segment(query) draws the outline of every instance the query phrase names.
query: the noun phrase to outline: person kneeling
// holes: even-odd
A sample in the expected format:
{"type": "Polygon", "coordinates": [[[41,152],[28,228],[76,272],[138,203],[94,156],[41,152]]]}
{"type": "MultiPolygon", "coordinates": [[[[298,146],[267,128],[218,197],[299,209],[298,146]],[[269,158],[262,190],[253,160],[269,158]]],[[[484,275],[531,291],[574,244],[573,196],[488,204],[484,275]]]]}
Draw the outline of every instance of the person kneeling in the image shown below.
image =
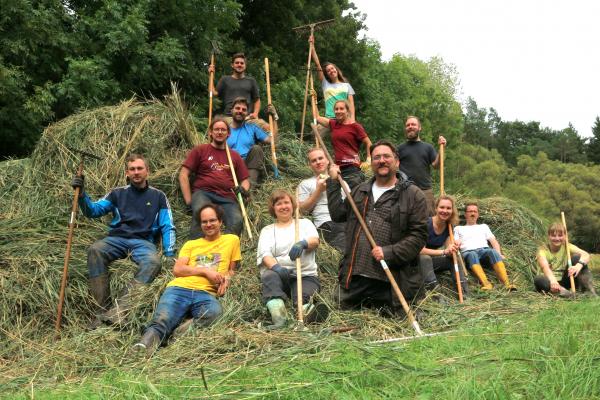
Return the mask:
{"type": "Polygon", "coordinates": [[[323,304],[311,305],[311,297],[321,289],[315,259],[316,249],[319,244],[318,233],[313,223],[307,219],[299,219],[299,240],[295,239],[295,224],[293,213],[296,206],[296,201],[289,193],[283,190],[275,190],[271,195],[268,201],[270,215],[276,219],[275,223],[267,226],[261,230],[257,251],[257,264],[260,268],[260,274],[262,286],[262,297],[271,316],[273,324],[266,328],[270,330],[283,328],[287,322],[287,313],[284,301],[291,297],[293,303],[297,308],[297,295],[298,291],[295,261],[299,257],[301,262],[302,298],[303,308],[306,323],[323,321],[326,317],[329,309],[323,304]]]}
{"type": "Polygon", "coordinates": [[[570,288],[570,276],[574,276],[575,287],[583,291],[589,291],[593,296],[597,296],[592,283],[592,275],[588,265],[590,258],[590,254],[570,243],[568,244],[571,257],[571,266],[569,269],[566,247],[566,234],[564,226],[559,222],[555,222],[548,227],[548,242],[540,247],[537,254],[537,262],[543,273],[535,277],[534,282],[535,287],[538,292],[551,293],[558,294],[562,297],[573,297],[573,293],[565,288],[570,288]]]}
{"type": "Polygon", "coordinates": [[[217,298],[224,295],[228,287],[238,261],[241,260],[240,243],[238,236],[231,234],[221,234],[221,229],[223,222],[223,210],[219,205],[207,204],[202,207],[197,214],[204,237],[199,239],[187,241],[183,246],[176,261],[173,272],[176,278],[169,282],[159,301],[151,322],[147,327],[139,342],[132,347],[136,350],[145,350],[150,356],[161,342],[168,338],[186,316],[191,315],[196,326],[206,327],[212,324],[222,313],[222,308],[217,298]]]}

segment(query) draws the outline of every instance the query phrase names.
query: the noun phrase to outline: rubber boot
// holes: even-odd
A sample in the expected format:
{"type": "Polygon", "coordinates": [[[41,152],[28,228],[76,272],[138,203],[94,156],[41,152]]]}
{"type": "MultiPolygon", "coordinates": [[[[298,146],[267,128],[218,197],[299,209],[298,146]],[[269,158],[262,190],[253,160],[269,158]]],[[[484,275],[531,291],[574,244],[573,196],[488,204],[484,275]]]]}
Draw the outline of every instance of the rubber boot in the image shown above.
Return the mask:
{"type": "Polygon", "coordinates": [[[251,188],[255,188],[258,186],[260,177],[260,170],[252,168],[248,170],[249,176],[249,180],[251,188]]]}
{"type": "Polygon", "coordinates": [[[89,330],[94,330],[103,324],[99,316],[103,313],[106,312],[110,305],[110,299],[109,276],[106,275],[88,279],[89,285],[89,291],[96,304],[95,317],[88,326],[89,330]]]}
{"type": "Polygon", "coordinates": [[[268,301],[266,305],[267,308],[270,313],[273,324],[266,327],[267,330],[276,330],[284,328],[287,322],[287,313],[283,299],[279,298],[275,298],[268,301]]]}
{"type": "Polygon", "coordinates": [[[596,297],[598,296],[593,285],[592,276],[591,272],[588,267],[581,271],[576,278],[578,281],[579,285],[582,289],[582,291],[589,291],[591,296],[596,297]]]}
{"type": "Polygon", "coordinates": [[[494,287],[493,286],[488,280],[486,275],[481,266],[482,265],[476,264],[471,265],[471,270],[481,283],[481,290],[490,290],[494,287]]]}
{"type": "Polygon", "coordinates": [[[147,329],[144,333],[139,342],[135,343],[132,347],[132,351],[135,353],[139,353],[145,351],[146,357],[150,357],[155,352],[159,345],[161,340],[159,334],[153,329],[147,329]]]}
{"type": "Polygon", "coordinates": [[[493,265],[493,268],[498,278],[504,285],[509,291],[515,291],[517,290],[516,286],[510,283],[504,263],[501,260],[493,265]]]}
{"type": "Polygon", "coordinates": [[[102,321],[108,324],[122,326],[126,323],[129,310],[133,307],[132,295],[135,293],[136,289],[144,285],[144,284],[133,279],[133,280],[129,282],[115,301],[115,306],[99,316],[102,321]]]}
{"type": "Polygon", "coordinates": [[[562,287],[559,290],[558,295],[559,293],[559,297],[566,298],[574,298],[576,294],[562,287]]]}

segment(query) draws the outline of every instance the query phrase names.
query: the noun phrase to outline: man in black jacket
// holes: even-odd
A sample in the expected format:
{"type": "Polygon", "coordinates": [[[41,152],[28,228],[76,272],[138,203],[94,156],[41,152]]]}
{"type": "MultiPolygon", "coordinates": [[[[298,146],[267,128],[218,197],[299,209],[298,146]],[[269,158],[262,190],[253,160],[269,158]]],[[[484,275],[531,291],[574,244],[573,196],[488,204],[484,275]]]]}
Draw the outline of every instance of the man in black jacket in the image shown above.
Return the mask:
{"type": "Polygon", "coordinates": [[[393,144],[387,141],[379,141],[371,146],[371,167],[375,176],[369,181],[365,182],[353,189],[352,196],[378,246],[372,248],[347,200],[341,200],[340,185],[337,179],[339,168],[335,165],[330,168],[330,178],[327,182],[327,195],[329,211],[333,221],[338,222],[346,221],[346,249],[339,271],[340,293],[339,299],[341,308],[366,306],[398,308],[399,303],[392,293],[391,285],[380,264],[380,260],[385,260],[398,283],[405,297],[409,300],[416,296],[423,282],[417,264],[417,256],[426,243],[427,235],[427,206],[424,194],[402,174],[398,174],[399,161],[393,144]]]}

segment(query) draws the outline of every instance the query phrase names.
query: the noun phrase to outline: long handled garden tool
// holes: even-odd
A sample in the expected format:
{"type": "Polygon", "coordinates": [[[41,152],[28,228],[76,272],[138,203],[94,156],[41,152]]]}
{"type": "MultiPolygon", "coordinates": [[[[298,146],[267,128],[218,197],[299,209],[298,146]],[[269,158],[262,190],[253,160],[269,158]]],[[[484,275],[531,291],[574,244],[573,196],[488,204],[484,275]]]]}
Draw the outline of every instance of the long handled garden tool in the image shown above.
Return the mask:
{"type": "MultiPolygon", "coordinates": [[[[314,45],[311,41],[309,45],[306,80],[303,106],[303,110],[301,124],[301,134],[300,139],[302,143],[303,137],[305,123],[307,103],[308,92],[310,71],[310,67],[312,56],[312,50],[314,45]]],[[[292,30],[299,34],[302,34],[306,32],[310,32],[310,36],[314,36],[315,29],[316,30],[322,29],[334,23],[335,21],[334,19],[330,19],[292,28],[292,30]]]]}
{"type": "MultiPolygon", "coordinates": [[[[61,327],[63,306],[68,275],[68,269],[71,253],[72,240],[73,236],[78,208],[78,200],[80,193],[80,187],[75,187],[72,205],[68,228],[67,244],[65,252],[63,270],[57,308],[57,314],[55,324],[55,331],[57,336],[59,334],[61,327]]],[[[84,161],[85,157],[87,157],[100,160],[100,158],[90,153],[83,151],[70,148],[68,149],[74,152],[79,153],[81,157],[77,171],[77,176],[81,177],[83,175],[84,161]]]]}
{"type": "MultiPolygon", "coordinates": [[[[302,285],[301,256],[298,256],[295,261],[297,280],[297,318],[299,327],[303,327],[304,323],[303,314],[302,285]]],[[[298,189],[296,189],[295,198],[296,196],[295,219],[295,236],[294,243],[298,243],[300,239],[299,222],[299,210],[298,189]]]]}
{"type": "MultiPolygon", "coordinates": [[[[274,178],[276,179],[280,179],[280,174],[279,174],[277,158],[276,153],[276,144],[275,146],[276,138],[276,134],[274,128],[273,116],[269,113],[268,117],[269,121],[269,126],[271,137],[271,153],[273,166],[274,178]]],[[[264,58],[265,65],[266,83],[267,89],[267,93],[268,105],[272,104],[270,82],[269,63],[268,58],[264,58]]]]}
{"type": "MultiPolygon", "coordinates": [[[[460,274],[457,260],[457,256],[456,252],[452,252],[452,256],[456,283],[459,301],[459,303],[463,303],[463,293],[462,286],[460,278],[460,274]]],[[[440,159],[440,194],[443,195],[445,194],[444,187],[444,151],[445,145],[440,143],[440,151],[439,155],[440,159]]],[[[448,226],[449,235],[451,244],[454,245],[454,241],[453,228],[451,223],[449,221],[448,226]]]]}
{"type": "MultiPolygon", "coordinates": [[[[565,216],[564,212],[561,211],[561,218],[565,231],[565,242],[567,257],[568,269],[572,268],[572,264],[570,251],[569,246],[569,241],[567,228],[565,216]]],[[[570,289],[573,294],[576,291],[574,277],[573,275],[569,275],[570,283],[570,289]]]]}
{"type": "MultiPolygon", "coordinates": [[[[399,287],[388,266],[385,260],[381,259],[380,263],[393,289],[401,304],[403,309],[407,316],[410,323],[418,335],[422,335],[423,333],[399,287]]],[[[343,180],[341,174],[338,174],[338,180],[346,195],[346,199],[347,199],[372,248],[378,247],[371,233],[355,203],[350,191],[343,180]]],[[[312,129],[315,136],[319,142],[330,164],[333,166],[334,162],[321,137],[316,126],[312,124],[312,129]]]]}
{"type": "MultiPolygon", "coordinates": [[[[244,203],[242,197],[241,193],[238,192],[236,195],[244,220],[244,224],[246,228],[246,231],[250,239],[253,239],[252,231],[251,228],[244,203]]],[[[231,172],[235,187],[238,187],[239,185],[237,177],[230,153],[229,146],[225,142],[225,148],[229,166],[231,172]]]]}

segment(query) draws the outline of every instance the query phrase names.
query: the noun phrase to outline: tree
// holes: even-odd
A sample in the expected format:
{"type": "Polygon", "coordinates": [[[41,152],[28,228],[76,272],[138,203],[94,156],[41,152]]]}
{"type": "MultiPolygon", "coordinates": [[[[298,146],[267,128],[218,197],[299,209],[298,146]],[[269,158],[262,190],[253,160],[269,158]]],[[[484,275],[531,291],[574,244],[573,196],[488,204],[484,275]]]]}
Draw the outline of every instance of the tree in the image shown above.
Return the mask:
{"type": "Polygon", "coordinates": [[[588,160],[596,164],[600,164],[600,117],[597,116],[594,123],[592,127],[592,132],[593,136],[590,139],[586,147],[586,153],[588,160]]]}

